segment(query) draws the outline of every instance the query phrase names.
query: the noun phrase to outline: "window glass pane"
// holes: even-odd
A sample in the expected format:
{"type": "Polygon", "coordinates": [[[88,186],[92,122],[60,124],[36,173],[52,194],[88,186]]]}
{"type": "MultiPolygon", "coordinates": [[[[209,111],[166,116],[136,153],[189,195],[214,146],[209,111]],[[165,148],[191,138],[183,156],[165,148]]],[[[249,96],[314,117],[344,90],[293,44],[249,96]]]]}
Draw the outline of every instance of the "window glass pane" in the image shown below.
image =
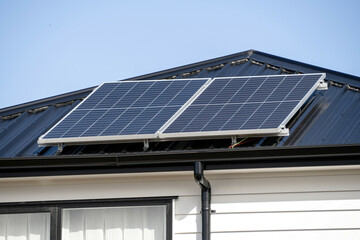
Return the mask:
{"type": "Polygon", "coordinates": [[[50,240],[50,213],[26,213],[24,214],[0,214],[0,240],[50,240]]]}
{"type": "Polygon", "coordinates": [[[78,209],[67,209],[63,210],[62,235],[62,240],[164,240],[166,235],[165,233],[166,215],[166,206],[142,206],[140,207],[122,207],[78,209]]]}

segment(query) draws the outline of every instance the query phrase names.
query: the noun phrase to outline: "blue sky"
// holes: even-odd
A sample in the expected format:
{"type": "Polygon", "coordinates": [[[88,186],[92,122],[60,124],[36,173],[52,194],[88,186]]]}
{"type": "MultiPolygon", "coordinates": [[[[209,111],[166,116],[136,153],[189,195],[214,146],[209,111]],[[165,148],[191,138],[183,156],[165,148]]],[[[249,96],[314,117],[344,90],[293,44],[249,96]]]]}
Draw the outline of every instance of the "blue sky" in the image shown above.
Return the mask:
{"type": "Polygon", "coordinates": [[[324,1],[319,0],[285,1],[240,1],[231,0],[215,1],[125,1],[106,0],[100,1],[85,0],[59,1],[37,0],[0,0],[0,109],[43,98],[98,85],[105,81],[114,81],[162,70],[247,50],[253,49],[354,75],[360,76],[360,69],[358,59],[360,55],[360,0],[324,1]]]}

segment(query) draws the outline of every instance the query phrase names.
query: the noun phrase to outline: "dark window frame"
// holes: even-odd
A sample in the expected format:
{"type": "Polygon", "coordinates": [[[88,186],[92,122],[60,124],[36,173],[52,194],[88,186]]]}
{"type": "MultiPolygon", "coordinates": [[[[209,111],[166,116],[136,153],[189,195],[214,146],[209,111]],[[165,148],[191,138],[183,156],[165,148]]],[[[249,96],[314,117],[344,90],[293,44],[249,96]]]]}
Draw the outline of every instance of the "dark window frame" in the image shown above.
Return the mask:
{"type": "Polygon", "coordinates": [[[166,219],[165,223],[166,233],[166,240],[172,240],[173,208],[173,200],[179,198],[175,196],[168,196],[166,197],[157,197],[135,198],[122,198],[100,199],[69,200],[55,201],[20,202],[0,203],[0,214],[9,214],[32,213],[43,213],[47,212],[50,213],[50,240],[61,240],[62,224],[62,210],[74,208],[119,207],[144,206],[165,206],[166,212],[166,219]]]}

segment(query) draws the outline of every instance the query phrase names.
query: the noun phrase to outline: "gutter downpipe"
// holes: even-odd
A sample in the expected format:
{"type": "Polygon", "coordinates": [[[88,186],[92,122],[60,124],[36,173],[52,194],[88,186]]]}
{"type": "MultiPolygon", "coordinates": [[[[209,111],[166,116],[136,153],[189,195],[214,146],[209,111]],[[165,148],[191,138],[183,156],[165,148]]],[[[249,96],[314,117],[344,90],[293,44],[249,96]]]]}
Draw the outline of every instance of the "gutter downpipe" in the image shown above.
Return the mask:
{"type": "Polygon", "coordinates": [[[195,162],[194,167],[194,176],[196,183],[200,184],[201,192],[201,204],[202,226],[202,240],[210,240],[210,226],[211,204],[211,186],[209,181],[205,178],[203,173],[204,167],[202,162],[195,162]]]}

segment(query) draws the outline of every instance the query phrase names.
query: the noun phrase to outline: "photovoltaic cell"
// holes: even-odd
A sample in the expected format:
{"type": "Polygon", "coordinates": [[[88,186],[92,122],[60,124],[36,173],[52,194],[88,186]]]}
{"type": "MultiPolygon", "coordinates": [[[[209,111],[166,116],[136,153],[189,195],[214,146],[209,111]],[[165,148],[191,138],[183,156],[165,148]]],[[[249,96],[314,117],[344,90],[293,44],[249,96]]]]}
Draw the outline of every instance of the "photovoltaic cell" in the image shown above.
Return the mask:
{"type": "Polygon", "coordinates": [[[162,132],[171,136],[180,136],[187,133],[201,133],[195,135],[199,136],[203,133],[214,132],[216,135],[222,132],[234,131],[234,135],[238,131],[247,130],[278,129],[285,126],[287,122],[306,99],[315,89],[319,81],[323,74],[316,74],[306,75],[301,74],[297,75],[259,76],[248,77],[216,78],[210,84],[182,114],[162,132]]]}
{"type": "Polygon", "coordinates": [[[98,88],[76,108],[46,134],[42,138],[45,143],[47,139],[58,139],[60,143],[66,139],[72,138],[79,139],[89,137],[118,136],[131,135],[154,134],[205,84],[208,79],[200,79],[190,80],[163,80],[131,81],[104,83],[98,88]]]}

